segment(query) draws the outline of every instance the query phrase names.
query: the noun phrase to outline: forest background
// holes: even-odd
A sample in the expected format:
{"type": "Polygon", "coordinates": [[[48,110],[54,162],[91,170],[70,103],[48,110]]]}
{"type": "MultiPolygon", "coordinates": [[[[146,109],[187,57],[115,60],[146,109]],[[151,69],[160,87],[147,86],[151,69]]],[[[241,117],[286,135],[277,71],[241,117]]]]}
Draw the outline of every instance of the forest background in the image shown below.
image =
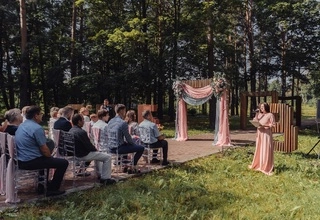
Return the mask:
{"type": "MultiPolygon", "coordinates": [[[[239,95],[244,91],[264,91],[277,90],[280,96],[302,96],[304,102],[313,103],[320,95],[319,83],[320,79],[320,2],[315,0],[217,0],[81,0],[0,0],[0,91],[0,115],[7,109],[33,104],[41,105],[47,115],[51,106],[62,107],[69,103],[99,104],[107,97],[111,103],[122,103],[130,108],[141,103],[158,104],[158,118],[162,119],[165,113],[173,121],[175,117],[175,96],[171,85],[177,80],[200,79],[211,78],[218,74],[224,74],[230,84],[230,115],[239,115],[239,95]]],[[[215,113],[215,97],[204,110],[209,109],[210,119],[215,113]]],[[[251,106],[257,106],[258,99],[250,99],[251,106]]]]}

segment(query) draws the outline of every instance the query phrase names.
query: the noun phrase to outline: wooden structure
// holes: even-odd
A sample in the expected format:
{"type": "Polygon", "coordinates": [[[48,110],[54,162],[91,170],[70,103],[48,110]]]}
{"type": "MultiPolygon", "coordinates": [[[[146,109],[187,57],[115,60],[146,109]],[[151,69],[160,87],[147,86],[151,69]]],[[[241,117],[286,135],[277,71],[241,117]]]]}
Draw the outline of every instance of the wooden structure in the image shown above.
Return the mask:
{"type": "Polygon", "coordinates": [[[182,82],[194,88],[199,88],[204,87],[208,85],[212,82],[212,79],[204,79],[200,80],[187,80],[182,82]]]}
{"type": "MultiPolygon", "coordinates": [[[[137,115],[139,125],[143,120],[142,113],[142,112],[148,110],[150,110],[153,114],[158,111],[157,110],[158,106],[157,105],[145,104],[140,104],[139,106],[138,104],[137,115]]],[[[154,123],[159,124],[159,120],[155,117],[154,116],[153,121],[154,123]]]]}
{"type": "Polygon", "coordinates": [[[278,97],[280,101],[286,100],[290,100],[291,101],[295,100],[295,112],[294,116],[295,120],[295,125],[297,126],[301,126],[301,122],[302,108],[301,109],[302,101],[302,97],[300,96],[296,96],[284,97],[280,96],[278,97]]]}
{"type": "Polygon", "coordinates": [[[275,91],[268,91],[266,92],[243,92],[241,95],[240,100],[241,104],[240,115],[240,128],[242,129],[246,129],[247,121],[247,117],[248,97],[271,97],[271,103],[278,103],[278,93],[275,91]]]}
{"type": "Polygon", "coordinates": [[[278,93],[275,91],[269,91],[265,92],[243,92],[241,95],[241,99],[240,120],[240,128],[244,130],[245,130],[247,125],[247,121],[248,97],[271,97],[271,102],[269,103],[277,103],[280,101],[289,100],[294,101],[295,99],[295,125],[297,126],[301,126],[301,118],[302,112],[301,108],[302,100],[301,96],[297,96],[285,97],[278,96],[278,93]]]}
{"type": "Polygon", "coordinates": [[[73,108],[75,112],[79,112],[79,110],[83,107],[85,106],[82,104],[69,104],[66,106],[69,106],[73,108]]]}
{"type": "Polygon", "coordinates": [[[298,127],[293,125],[293,108],[287,104],[283,103],[271,103],[270,106],[270,112],[274,114],[277,122],[276,121],[276,126],[272,128],[272,132],[275,133],[283,133],[283,140],[280,141],[274,140],[274,150],[277,151],[288,152],[286,153],[291,152],[298,149],[298,127]]]}

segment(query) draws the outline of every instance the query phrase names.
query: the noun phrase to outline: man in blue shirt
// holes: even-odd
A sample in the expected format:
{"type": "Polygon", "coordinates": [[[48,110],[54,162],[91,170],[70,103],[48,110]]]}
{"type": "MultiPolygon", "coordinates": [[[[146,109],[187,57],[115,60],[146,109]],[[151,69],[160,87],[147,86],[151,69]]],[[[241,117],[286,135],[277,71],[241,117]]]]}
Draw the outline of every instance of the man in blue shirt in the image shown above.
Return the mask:
{"type": "MultiPolygon", "coordinates": [[[[139,128],[144,128],[149,130],[150,132],[150,142],[145,144],[150,144],[150,148],[162,148],[163,155],[163,159],[162,164],[164,166],[169,165],[169,162],[167,161],[168,153],[168,143],[165,139],[165,136],[161,134],[160,134],[159,130],[156,124],[152,122],[152,114],[150,110],[145,110],[147,111],[142,112],[142,117],[145,119],[139,124],[139,128]]],[[[157,160],[159,159],[153,158],[151,162],[152,163],[158,163],[161,161],[157,160]]]]}
{"type": "Polygon", "coordinates": [[[136,145],[132,139],[131,135],[129,133],[128,125],[124,120],[126,113],[126,109],[125,105],[121,104],[118,104],[115,106],[116,116],[109,121],[107,129],[108,136],[108,147],[112,146],[112,148],[110,150],[111,153],[116,153],[118,149],[119,154],[135,153],[134,158],[134,170],[129,172],[139,172],[136,168],[137,163],[138,161],[141,157],[143,153],[144,149],[144,147],[139,145],[136,145]],[[117,133],[118,140],[117,142],[117,146],[113,146],[109,142],[110,142],[111,138],[113,132],[117,133]]]}
{"type": "Polygon", "coordinates": [[[68,161],[64,159],[56,158],[52,157],[50,149],[47,145],[47,141],[44,130],[39,124],[42,120],[43,113],[41,113],[40,107],[36,106],[30,106],[26,112],[26,119],[18,128],[16,132],[15,139],[17,151],[17,156],[19,164],[19,168],[27,170],[43,169],[47,169],[54,168],[55,170],[54,175],[51,181],[48,181],[47,190],[47,196],[51,196],[63,194],[65,191],[59,190],[65,173],[68,166],[68,161]]]}

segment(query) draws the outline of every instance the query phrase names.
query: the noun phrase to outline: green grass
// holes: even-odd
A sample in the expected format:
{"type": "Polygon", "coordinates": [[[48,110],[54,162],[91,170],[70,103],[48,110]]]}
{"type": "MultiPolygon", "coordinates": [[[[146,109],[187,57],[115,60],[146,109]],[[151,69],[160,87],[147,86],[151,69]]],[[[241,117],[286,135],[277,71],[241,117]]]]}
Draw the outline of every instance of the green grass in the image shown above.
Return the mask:
{"type": "Polygon", "coordinates": [[[305,154],[317,140],[312,131],[306,131],[299,138],[299,150],[290,154],[275,152],[275,175],[267,176],[259,172],[248,170],[247,165],[251,162],[254,151],[254,147],[239,148],[229,151],[225,155],[217,154],[201,159],[194,160],[182,165],[158,171],[136,178],[131,179],[113,186],[97,188],[91,190],[75,193],[60,199],[45,201],[35,205],[27,205],[19,210],[7,211],[1,214],[0,218],[6,218],[10,216],[20,219],[159,219],[317,219],[320,214],[318,203],[320,196],[319,182],[320,172],[320,163],[312,153],[309,158],[305,154]]]}
{"type": "MultiPolygon", "coordinates": [[[[254,146],[239,148],[192,161],[181,165],[153,172],[137,178],[133,178],[115,185],[106,187],[98,187],[93,189],[72,194],[65,197],[46,201],[42,201],[36,204],[27,204],[22,208],[11,210],[7,210],[0,214],[0,219],[142,219],[169,219],[270,219],[318,219],[320,215],[319,203],[320,199],[320,189],[319,185],[320,171],[320,162],[314,152],[307,156],[306,154],[319,139],[313,128],[300,131],[299,136],[299,150],[289,154],[275,152],[275,167],[273,176],[267,176],[259,172],[251,171],[247,167],[253,159],[254,146]]],[[[194,134],[209,131],[206,120],[202,121],[198,118],[190,118],[188,126],[198,125],[197,129],[190,129],[194,134]]],[[[174,134],[172,125],[165,124],[164,133],[174,134]]],[[[320,151],[320,143],[315,150],[320,151]]],[[[230,119],[233,124],[235,119],[230,119]]]]}

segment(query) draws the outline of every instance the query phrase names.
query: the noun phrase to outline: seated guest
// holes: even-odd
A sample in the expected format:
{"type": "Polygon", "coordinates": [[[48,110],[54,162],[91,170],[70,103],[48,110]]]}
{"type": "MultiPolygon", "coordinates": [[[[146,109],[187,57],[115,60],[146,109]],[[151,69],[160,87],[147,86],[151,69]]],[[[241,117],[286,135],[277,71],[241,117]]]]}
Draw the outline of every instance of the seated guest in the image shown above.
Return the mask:
{"type": "Polygon", "coordinates": [[[0,128],[0,132],[3,132],[6,128],[8,123],[6,119],[5,121],[1,123],[0,128]]]}
{"type": "Polygon", "coordinates": [[[8,123],[7,122],[7,126],[4,131],[4,132],[9,133],[11,135],[15,136],[15,133],[18,128],[18,127],[23,121],[23,116],[21,114],[21,110],[17,108],[16,108],[8,110],[5,114],[5,119],[6,119],[8,123]]]}
{"type": "Polygon", "coordinates": [[[125,120],[128,124],[129,130],[129,134],[132,136],[139,136],[138,122],[137,124],[136,119],[136,114],[134,110],[131,110],[127,111],[126,115],[125,120]]]}
{"type": "Polygon", "coordinates": [[[25,117],[26,113],[26,110],[31,106],[24,106],[21,111],[21,113],[23,117],[23,121],[27,120],[26,119],[26,115],[25,117]]]}
{"type": "Polygon", "coordinates": [[[100,130],[100,136],[99,141],[100,151],[107,151],[107,125],[108,125],[106,121],[108,121],[109,116],[108,112],[104,109],[102,109],[98,111],[98,121],[95,123],[94,124],[92,128],[99,128],[100,130]]]}
{"type": "Polygon", "coordinates": [[[59,108],[57,107],[52,107],[50,110],[50,117],[49,122],[53,124],[54,122],[58,120],[59,117],[58,116],[59,108]]]}
{"type": "Polygon", "coordinates": [[[53,137],[53,133],[52,132],[53,126],[55,122],[56,121],[57,121],[59,117],[58,118],[58,114],[59,108],[57,107],[52,107],[50,110],[50,117],[48,126],[49,128],[49,137],[53,138],[51,137],[53,137]]]}
{"type": "Polygon", "coordinates": [[[86,104],[86,107],[89,112],[89,115],[91,111],[92,113],[92,105],[88,104],[87,106],[86,104]]]}
{"type": "Polygon", "coordinates": [[[140,144],[139,131],[138,123],[134,120],[136,120],[136,114],[134,110],[128,110],[126,114],[125,121],[128,123],[129,133],[130,134],[132,138],[135,143],[140,144]]]}
{"type": "Polygon", "coordinates": [[[92,144],[86,132],[82,128],[84,121],[82,114],[75,114],[72,118],[73,127],[68,131],[74,135],[75,147],[75,156],[79,158],[80,160],[84,161],[88,161],[95,160],[96,170],[101,183],[107,185],[116,183],[116,181],[111,178],[111,155],[103,152],[99,152],[92,144]]]}
{"type": "Polygon", "coordinates": [[[93,126],[95,122],[99,121],[98,120],[98,118],[97,114],[94,114],[94,113],[90,115],[90,120],[91,126],[93,126]]]}
{"type": "Polygon", "coordinates": [[[39,124],[42,120],[43,113],[41,113],[40,107],[36,106],[30,106],[26,112],[26,118],[25,122],[20,125],[16,131],[15,140],[17,148],[17,156],[19,163],[19,168],[27,170],[42,169],[47,169],[54,168],[55,170],[52,180],[49,182],[48,180],[47,191],[47,196],[51,196],[63,194],[65,191],[59,190],[65,173],[68,166],[68,161],[64,159],[59,158],[55,158],[51,156],[51,152],[49,148],[46,143],[47,141],[44,130],[39,124]]]}
{"type": "Polygon", "coordinates": [[[53,128],[58,130],[62,130],[67,132],[72,128],[71,119],[74,112],[73,108],[69,106],[65,106],[67,107],[63,107],[60,112],[61,115],[60,116],[54,123],[54,124],[53,128]]]}
{"type": "MultiPolygon", "coordinates": [[[[110,133],[115,131],[118,137],[118,146],[115,148],[111,148],[110,151],[112,153],[117,153],[122,154],[133,153],[135,152],[133,163],[134,163],[134,170],[128,172],[135,173],[140,171],[136,168],[138,161],[142,155],[144,150],[144,146],[136,145],[132,139],[130,134],[129,133],[128,128],[128,124],[123,120],[125,117],[126,113],[126,109],[125,105],[121,104],[117,104],[115,108],[116,114],[116,116],[109,121],[107,130],[108,132],[108,137],[110,137],[110,133]],[[125,139],[126,141],[123,140],[125,139]]],[[[107,147],[110,147],[109,143],[107,147]]],[[[107,139],[110,140],[110,138],[107,139]]]]}
{"type": "Polygon", "coordinates": [[[81,107],[79,111],[79,113],[83,116],[84,120],[84,122],[90,122],[90,119],[88,115],[89,115],[89,110],[85,107],[81,107]]]}
{"type": "MultiPolygon", "coordinates": [[[[142,116],[144,119],[139,125],[140,128],[143,128],[150,129],[150,143],[146,143],[146,144],[150,144],[150,148],[157,148],[161,147],[162,148],[163,156],[163,160],[162,165],[167,165],[170,163],[167,161],[168,151],[168,143],[165,139],[164,135],[161,135],[156,124],[152,122],[152,114],[150,110],[147,110],[142,113],[142,116]]],[[[161,161],[153,157],[151,163],[158,163],[161,161]]]]}

